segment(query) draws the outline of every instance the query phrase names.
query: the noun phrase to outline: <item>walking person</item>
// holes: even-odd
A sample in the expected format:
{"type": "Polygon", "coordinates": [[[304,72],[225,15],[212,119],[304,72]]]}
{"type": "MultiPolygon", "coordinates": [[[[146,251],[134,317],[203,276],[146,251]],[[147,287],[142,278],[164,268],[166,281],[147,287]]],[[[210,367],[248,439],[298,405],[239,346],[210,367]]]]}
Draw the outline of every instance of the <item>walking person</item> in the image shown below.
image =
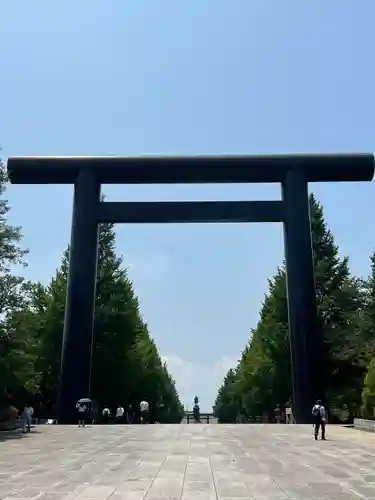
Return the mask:
{"type": "Polygon", "coordinates": [[[105,424],[110,424],[111,416],[110,408],[106,407],[102,410],[102,416],[104,425],[105,424]]]}
{"type": "Polygon", "coordinates": [[[32,406],[30,404],[26,404],[23,411],[24,417],[24,421],[25,425],[24,426],[24,432],[30,432],[31,428],[33,413],[34,415],[34,410],[32,406]]]}
{"type": "Polygon", "coordinates": [[[149,404],[145,399],[141,401],[140,406],[141,423],[144,424],[148,423],[149,417],[149,404]]]}
{"type": "Polygon", "coordinates": [[[133,424],[135,419],[134,417],[134,413],[132,407],[132,405],[130,404],[127,411],[126,416],[127,424],[131,425],[132,424],[133,424]]]}
{"type": "Polygon", "coordinates": [[[78,422],[78,427],[85,427],[87,407],[85,403],[78,401],[76,405],[78,422]]]}
{"type": "Polygon", "coordinates": [[[321,400],[317,400],[316,404],[313,406],[312,410],[312,414],[314,425],[314,434],[315,440],[318,440],[319,429],[321,429],[321,440],[325,440],[325,435],[326,415],[326,411],[323,405],[321,400]]]}
{"type": "Polygon", "coordinates": [[[293,410],[292,407],[293,407],[292,403],[291,398],[290,398],[285,405],[285,423],[288,424],[293,424],[294,422],[293,410]]]}
{"type": "Polygon", "coordinates": [[[275,409],[274,410],[275,420],[277,424],[280,424],[281,420],[281,411],[280,404],[277,404],[275,409]]]}
{"type": "Polygon", "coordinates": [[[119,405],[117,408],[116,413],[116,423],[119,424],[123,423],[124,419],[124,414],[125,412],[123,407],[121,406],[123,405],[119,405]]]}

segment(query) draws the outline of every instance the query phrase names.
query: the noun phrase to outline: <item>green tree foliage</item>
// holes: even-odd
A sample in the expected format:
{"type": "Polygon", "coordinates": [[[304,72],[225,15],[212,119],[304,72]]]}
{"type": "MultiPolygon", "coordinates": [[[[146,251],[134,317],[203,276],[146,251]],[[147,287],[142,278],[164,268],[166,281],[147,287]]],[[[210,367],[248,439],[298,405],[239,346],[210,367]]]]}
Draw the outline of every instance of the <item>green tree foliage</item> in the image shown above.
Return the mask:
{"type": "Polygon", "coordinates": [[[227,373],[225,377],[222,385],[219,389],[217,397],[213,407],[213,411],[216,417],[222,423],[228,423],[235,422],[238,417],[236,409],[236,405],[234,399],[236,396],[236,392],[234,388],[234,384],[236,383],[236,374],[232,368],[227,373]]]}
{"type": "Polygon", "coordinates": [[[362,415],[366,418],[375,418],[375,252],[371,257],[371,274],[369,280],[365,283],[366,299],[366,306],[362,318],[364,336],[366,340],[365,348],[362,352],[362,359],[370,358],[372,360],[369,364],[362,393],[362,415]]]}
{"type": "Polygon", "coordinates": [[[372,339],[375,338],[375,251],[371,257],[371,274],[370,278],[368,282],[368,297],[367,306],[368,328],[368,337],[372,339]]]}
{"type": "Polygon", "coordinates": [[[6,182],[6,173],[4,165],[0,162],[0,405],[4,405],[10,400],[17,398],[26,388],[30,393],[37,389],[37,377],[35,371],[35,365],[36,355],[35,344],[28,331],[18,326],[22,309],[27,301],[28,284],[21,277],[14,274],[14,268],[18,265],[24,265],[24,257],[27,252],[20,247],[22,237],[20,228],[9,224],[8,217],[10,208],[8,202],[5,198],[6,182]]]}
{"type": "MultiPolygon", "coordinates": [[[[348,416],[358,413],[361,403],[360,397],[364,374],[368,361],[368,354],[364,351],[363,315],[366,302],[366,298],[361,282],[350,275],[347,258],[341,259],[332,234],[325,222],[322,207],[311,194],[311,221],[318,313],[324,336],[323,357],[326,369],[325,376],[330,404],[340,416],[345,412],[348,416]]],[[[235,380],[231,382],[232,394],[228,400],[225,381],[218,394],[214,409],[219,418],[219,410],[223,412],[223,406],[232,405],[224,411],[235,419],[242,415],[249,418],[267,413],[271,414],[277,403],[284,404],[292,395],[287,305],[286,280],[285,265],[282,265],[269,283],[269,290],[262,306],[259,323],[252,332],[249,344],[243,353],[235,372],[235,380]]]]}
{"type": "Polygon", "coordinates": [[[370,351],[370,354],[375,353],[375,251],[370,258],[371,264],[371,273],[369,279],[363,283],[363,289],[366,297],[365,306],[362,317],[362,328],[367,341],[368,341],[368,347],[370,351]]]}
{"type": "Polygon", "coordinates": [[[366,418],[371,418],[371,419],[375,417],[375,368],[375,358],[373,358],[368,367],[368,370],[364,382],[364,387],[362,393],[362,415],[366,418]]]}
{"type": "MultiPolygon", "coordinates": [[[[69,249],[64,254],[61,265],[48,286],[28,283],[13,273],[15,266],[22,264],[26,252],[20,248],[21,234],[20,229],[8,223],[9,206],[4,197],[6,178],[5,167],[0,163],[0,404],[14,403],[23,404],[27,398],[37,393],[40,407],[49,415],[55,410],[60,366],[69,254],[69,249]]],[[[97,289],[92,368],[92,391],[99,405],[131,404],[137,409],[140,400],[146,398],[150,403],[153,417],[158,420],[179,421],[183,413],[174,382],[161,360],[156,347],[140,314],[138,301],[121,259],[116,256],[113,226],[108,224],[100,226],[97,289]]]]}

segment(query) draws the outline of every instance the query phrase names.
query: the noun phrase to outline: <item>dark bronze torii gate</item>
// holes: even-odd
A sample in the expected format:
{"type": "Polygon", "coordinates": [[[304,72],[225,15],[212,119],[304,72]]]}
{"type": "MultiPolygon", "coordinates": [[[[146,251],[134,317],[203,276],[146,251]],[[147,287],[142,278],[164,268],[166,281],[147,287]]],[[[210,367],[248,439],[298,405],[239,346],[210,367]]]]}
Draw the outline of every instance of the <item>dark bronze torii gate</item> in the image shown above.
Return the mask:
{"type": "Polygon", "coordinates": [[[78,399],[89,395],[98,245],[98,222],[128,223],[209,222],[283,222],[287,271],[288,307],[294,407],[296,423],[310,423],[311,407],[315,399],[324,397],[324,382],[321,353],[322,338],[317,316],[308,194],[308,182],[371,181],[374,174],[374,158],[372,154],[322,155],[179,157],[16,157],[8,159],[8,175],[12,184],[74,184],[74,198],[68,281],[59,390],[58,422],[62,424],[75,422],[75,405],[78,399]],[[101,184],[240,183],[282,183],[282,201],[152,202],[100,202],[101,184]]]}

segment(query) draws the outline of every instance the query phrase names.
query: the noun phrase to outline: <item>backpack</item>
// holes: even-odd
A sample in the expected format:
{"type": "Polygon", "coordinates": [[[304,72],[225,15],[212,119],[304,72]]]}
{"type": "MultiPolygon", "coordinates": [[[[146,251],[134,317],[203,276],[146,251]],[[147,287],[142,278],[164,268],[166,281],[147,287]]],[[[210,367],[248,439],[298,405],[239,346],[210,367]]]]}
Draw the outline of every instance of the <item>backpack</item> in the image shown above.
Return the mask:
{"type": "Polygon", "coordinates": [[[315,405],[313,409],[312,415],[314,416],[312,417],[321,417],[321,408],[323,408],[319,405],[315,405]]]}

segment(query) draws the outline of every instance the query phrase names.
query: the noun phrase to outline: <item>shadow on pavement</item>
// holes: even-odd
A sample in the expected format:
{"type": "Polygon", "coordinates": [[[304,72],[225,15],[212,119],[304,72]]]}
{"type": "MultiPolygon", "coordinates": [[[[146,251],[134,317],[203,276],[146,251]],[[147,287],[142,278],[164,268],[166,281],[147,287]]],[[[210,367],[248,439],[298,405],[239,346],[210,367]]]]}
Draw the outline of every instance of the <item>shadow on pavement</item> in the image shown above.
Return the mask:
{"type": "MultiPolygon", "coordinates": [[[[30,433],[26,433],[21,429],[18,429],[14,430],[6,430],[0,431],[0,442],[12,440],[18,440],[23,438],[27,438],[30,434],[30,433]]],[[[38,433],[38,432],[34,427],[33,429],[32,427],[31,434],[33,434],[38,433]]]]}

